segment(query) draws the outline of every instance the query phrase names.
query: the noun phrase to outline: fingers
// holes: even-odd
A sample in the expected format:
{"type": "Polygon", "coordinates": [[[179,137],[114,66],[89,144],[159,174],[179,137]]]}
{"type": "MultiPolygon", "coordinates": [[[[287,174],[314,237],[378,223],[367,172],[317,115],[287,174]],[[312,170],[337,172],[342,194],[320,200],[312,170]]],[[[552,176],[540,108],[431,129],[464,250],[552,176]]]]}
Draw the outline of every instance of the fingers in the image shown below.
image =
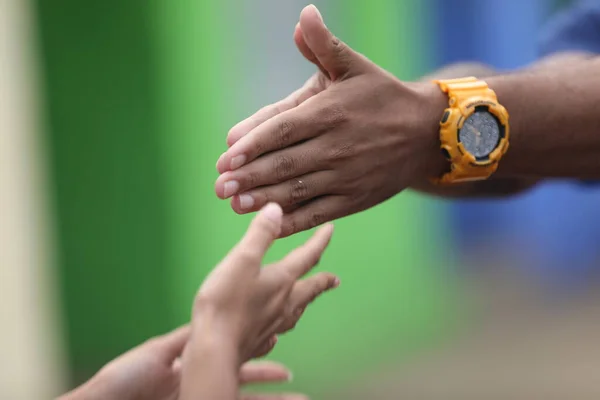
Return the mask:
{"type": "Polygon", "coordinates": [[[315,56],[318,61],[328,73],[330,78],[335,81],[336,80],[352,76],[360,72],[360,68],[364,62],[359,54],[355,52],[333,35],[324,24],[321,14],[314,5],[309,5],[302,10],[300,17],[300,28],[303,34],[304,39],[308,48],[315,56]]]}
{"type": "Polygon", "coordinates": [[[239,400],[311,400],[307,396],[300,394],[294,394],[290,393],[288,394],[282,393],[284,394],[242,394],[239,400]]]}
{"type": "Polygon", "coordinates": [[[289,298],[290,306],[293,307],[294,312],[293,313],[299,316],[303,313],[304,309],[318,297],[326,291],[337,288],[340,284],[339,278],[334,274],[326,272],[321,272],[310,277],[295,283],[289,298]]]}
{"type": "Polygon", "coordinates": [[[189,324],[173,330],[174,331],[150,340],[149,345],[153,347],[153,350],[166,362],[170,364],[174,362],[181,354],[190,337],[191,329],[189,324]]]}
{"type": "Polygon", "coordinates": [[[309,142],[266,155],[235,171],[229,171],[219,176],[215,184],[215,192],[219,198],[224,199],[262,186],[275,184],[313,172],[320,169],[324,169],[323,163],[319,161],[322,157],[323,150],[309,142]]]}
{"type": "Polygon", "coordinates": [[[256,263],[256,268],[260,268],[260,264],[265,254],[271,245],[277,238],[281,231],[282,211],[281,207],[274,203],[268,203],[252,221],[245,235],[240,243],[236,247],[228,258],[233,264],[242,267],[248,267],[247,262],[256,263]]]}
{"type": "Polygon", "coordinates": [[[278,337],[276,335],[272,335],[269,339],[264,342],[252,355],[252,358],[260,358],[265,356],[271,352],[274,348],[276,345],[278,341],[278,337]]]}
{"type": "MultiPolygon", "coordinates": [[[[231,146],[244,136],[257,127],[268,120],[282,113],[298,106],[308,99],[326,89],[327,83],[321,74],[315,74],[305,82],[305,84],[286,98],[274,104],[266,106],[250,117],[234,126],[229,132],[227,138],[227,145],[231,146]]],[[[225,161],[222,155],[217,162],[217,170],[222,173],[230,169],[230,164],[225,161]]]]}
{"type": "Polygon", "coordinates": [[[298,279],[303,276],[313,268],[319,262],[322,255],[328,245],[333,234],[333,224],[328,224],[318,229],[315,233],[305,244],[292,251],[282,260],[272,267],[285,269],[294,279],[298,279]]]}
{"type": "Polygon", "coordinates": [[[311,200],[303,206],[288,214],[284,215],[283,220],[281,233],[280,237],[285,237],[306,230],[311,229],[324,223],[340,218],[349,214],[347,199],[341,196],[333,195],[328,195],[311,200]]]}
{"type": "MultiPolygon", "coordinates": [[[[227,136],[227,145],[230,146],[237,142],[242,137],[255,128],[264,122],[273,117],[296,106],[293,102],[284,100],[280,101],[280,102],[266,106],[261,109],[253,115],[235,125],[229,132],[227,136]]],[[[222,167],[222,159],[220,158],[217,164],[217,168],[220,172],[223,168],[223,171],[227,170],[224,165],[222,167]]]]}
{"type": "MultiPolygon", "coordinates": [[[[311,89],[309,86],[305,85],[293,93],[286,98],[274,104],[269,105],[259,110],[258,112],[234,126],[229,132],[227,138],[227,145],[231,146],[250,131],[266,121],[281,113],[291,109],[297,106],[307,97],[305,93],[311,89]]],[[[220,158],[217,167],[218,170],[223,172],[229,169],[229,167],[224,165],[220,158]]]]}
{"type": "Polygon", "coordinates": [[[242,385],[256,383],[261,383],[282,382],[291,381],[292,375],[290,371],[282,364],[270,361],[261,361],[257,362],[249,362],[242,365],[240,372],[240,384],[242,385]]]}
{"type": "Polygon", "coordinates": [[[325,292],[336,288],[340,285],[340,281],[338,277],[330,273],[324,272],[315,275],[307,279],[296,282],[289,297],[289,316],[277,327],[277,333],[282,334],[294,329],[308,305],[314,301],[318,297],[325,292]]]}
{"type": "Polygon", "coordinates": [[[231,203],[233,210],[240,214],[256,211],[269,202],[275,202],[285,209],[289,207],[325,194],[331,187],[331,183],[334,178],[332,171],[320,171],[298,177],[279,184],[268,186],[263,186],[242,194],[233,197],[231,203]]]}
{"type": "Polygon", "coordinates": [[[226,153],[222,155],[218,162],[218,167],[220,172],[235,170],[249,163],[253,160],[264,154],[287,147],[315,136],[319,134],[322,129],[315,127],[312,122],[315,118],[300,111],[301,107],[296,108],[281,113],[266,121],[239,139],[226,153]]]}

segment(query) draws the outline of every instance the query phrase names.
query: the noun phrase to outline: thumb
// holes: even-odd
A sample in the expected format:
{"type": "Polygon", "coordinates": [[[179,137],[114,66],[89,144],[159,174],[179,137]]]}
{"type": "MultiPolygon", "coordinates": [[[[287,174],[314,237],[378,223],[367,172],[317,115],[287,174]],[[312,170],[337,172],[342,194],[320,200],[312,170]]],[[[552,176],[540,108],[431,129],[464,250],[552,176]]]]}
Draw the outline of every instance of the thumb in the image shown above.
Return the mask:
{"type": "MultiPolygon", "coordinates": [[[[308,49],[314,56],[316,60],[311,60],[308,56],[307,58],[314,63],[321,66],[328,74],[331,80],[337,80],[355,75],[361,72],[360,69],[364,62],[361,55],[355,52],[344,43],[334,36],[325,25],[321,15],[317,8],[313,5],[309,5],[302,10],[300,17],[300,29],[302,33],[304,41],[308,49]]],[[[306,51],[300,51],[306,56],[306,51]]]]}
{"type": "Polygon", "coordinates": [[[181,327],[169,333],[159,337],[151,341],[160,355],[167,363],[171,363],[182,354],[183,350],[189,339],[191,331],[190,324],[181,327]]]}
{"type": "Polygon", "coordinates": [[[307,60],[317,66],[322,73],[329,78],[329,74],[324,68],[311,50],[306,43],[302,30],[299,23],[295,26],[294,37],[294,41],[298,50],[303,56],[307,60]]]}

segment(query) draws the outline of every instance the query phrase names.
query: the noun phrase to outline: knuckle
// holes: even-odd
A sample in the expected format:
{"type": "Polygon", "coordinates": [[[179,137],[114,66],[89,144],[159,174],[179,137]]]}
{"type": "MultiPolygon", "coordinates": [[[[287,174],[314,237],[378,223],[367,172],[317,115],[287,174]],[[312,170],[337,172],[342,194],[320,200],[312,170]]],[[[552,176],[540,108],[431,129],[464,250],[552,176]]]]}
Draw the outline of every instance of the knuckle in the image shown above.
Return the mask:
{"type": "Polygon", "coordinates": [[[251,249],[246,248],[242,248],[237,251],[235,255],[234,260],[236,263],[243,264],[252,264],[256,263],[259,258],[260,260],[260,255],[257,254],[257,252],[251,249]]]}
{"type": "Polygon", "coordinates": [[[273,195],[270,190],[262,190],[260,191],[256,191],[252,193],[252,197],[256,200],[258,204],[262,205],[267,204],[274,201],[273,199],[274,199],[273,195]]]}
{"type": "Polygon", "coordinates": [[[343,143],[332,146],[329,151],[328,157],[330,161],[335,162],[346,160],[353,157],[355,153],[355,148],[352,144],[348,143],[343,143]]]}
{"type": "Polygon", "coordinates": [[[298,224],[297,219],[294,218],[290,219],[288,223],[283,225],[282,232],[283,236],[288,236],[298,232],[298,224]]]}
{"type": "Polygon", "coordinates": [[[276,175],[277,179],[281,180],[285,179],[291,175],[296,169],[296,163],[294,159],[290,157],[281,155],[275,157],[274,164],[274,168],[276,175]]]}
{"type": "Polygon", "coordinates": [[[295,204],[299,202],[308,198],[309,194],[309,188],[307,183],[302,180],[297,179],[290,181],[288,204],[295,204]]]}
{"type": "Polygon", "coordinates": [[[306,222],[309,228],[313,228],[322,224],[327,221],[327,217],[325,213],[318,211],[317,212],[313,212],[308,218],[306,222]]]}
{"type": "Polygon", "coordinates": [[[263,140],[255,140],[252,146],[255,154],[262,154],[264,151],[264,145],[262,141],[263,140]]]}
{"type": "Polygon", "coordinates": [[[270,114],[272,115],[276,115],[281,114],[284,110],[282,102],[280,102],[272,104],[269,110],[270,114]]]}
{"type": "Polygon", "coordinates": [[[214,299],[208,294],[202,290],[200,290],[196,295],[193,302],[193,308],[194,312],[201,310],[208,306],[209,306],[214,303],[214,299]]]}
{"type": "Polygon", "coordinates": [[[312,286],[312,288],[309,302],[311,302],[315,300],[321,293],[323,290],[320,281],[316,281],[312,286]]]}
{"type": "Polygon", "coordinates": [[[341,60],[344,65],[346,65],[347,69],[351,69],[352,64],[353,60],[353,57],[350,57],[349,50],[346,44],[339,39],[339,38],[334,36],[331,40],[331,46],[335,55],[338,60],[341,60]]]}
{"type": "Polygon", "coordinates": [[[319,114],[319,118],[322,123],[324,129],[329,130],[344,124],[348,121],[348,114],[345,109],[339,101],[335,100],[331,100],[331,101],[320,109],[319,114]]]}
{"type": "Polygon", "coordinates": [[[277,129],[273,132],[274,138],[274,142],[278,148],[286,147],[290,142],[292,138],[293,132],[295,128],[294,124],[288,119],[284,119],[279,122],[277,129]]]}
{"type": "Polygon", "coordinates": [[[259,186],[261,178],[260,174],[256,172],[252,172],[248,173],[245,179],[246,185],[247,188],[251,188],[259,186]]]}

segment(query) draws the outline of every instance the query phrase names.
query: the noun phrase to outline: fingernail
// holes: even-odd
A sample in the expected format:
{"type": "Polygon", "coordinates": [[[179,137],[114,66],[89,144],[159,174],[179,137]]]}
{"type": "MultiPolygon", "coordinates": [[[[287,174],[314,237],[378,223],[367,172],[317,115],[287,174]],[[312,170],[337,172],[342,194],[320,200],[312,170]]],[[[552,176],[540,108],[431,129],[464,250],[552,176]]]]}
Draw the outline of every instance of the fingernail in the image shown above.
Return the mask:
{"type": "Polygon", "coordinates": [[[320,12],[317,7],[313,4],[311,4],[310,7],[312,7],[322,22],[324,22],[323,18],[320,12]]]}
{"type": "Polygon", "coordinates": [[[224,184],[224,197],[227,198],[231,197],[233,195],[238,192],[239,186],[239,182],[234,180],[230,181],[229,181],[224,184]]]}
{"type": "Polygon", "coordinates": [[[240,208],[245,210],[251,208],[254,204],[254,200],[252,196],[248,194],[243,194],[239,196],[239,198],[240,208]]]}
{"type": "Polygon", "coordinates": [[[237,156],[236,156],[231,159],[230,166],[231,170],[234,170],[240,167],[245,164],[246,160],[246,156],[244,155],[239,155],[237,156]]]}
{"type": "Polygon", "coordinates": [[[341,283],[340,279],[339,278],[335,278],[333,282],[333,283],[332,287],[335,288],[339,287],[341,283]]]}
{"type": "Polygon", "coordinates": [[[288,374],[287,382],[292,382],[293,380],[293,374],[290,370],[288,374]]]}
{"type": "Polygon", "coordinates": [[[267,218],[276,223],[279,223],[283,214],[281,207],[275,203],[270,203],[264,207],[262,211],[262,214],[267,218]]]}

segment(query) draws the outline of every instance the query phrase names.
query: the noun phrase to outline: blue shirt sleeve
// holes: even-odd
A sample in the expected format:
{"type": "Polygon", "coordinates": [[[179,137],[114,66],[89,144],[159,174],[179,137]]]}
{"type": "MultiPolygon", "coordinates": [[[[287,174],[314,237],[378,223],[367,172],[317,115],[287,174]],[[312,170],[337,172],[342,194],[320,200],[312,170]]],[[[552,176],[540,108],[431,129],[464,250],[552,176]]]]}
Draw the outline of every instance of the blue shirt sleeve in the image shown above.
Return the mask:
{"type": "Polygon", "coordinates": [[[584,51],[592,53],[600,54],[600,0],[584,0],[578,2],[573,6],[561,12],[552,19],[543,30],[540,37],[539,47],[541,56],[564,51],[584,51]]]}

